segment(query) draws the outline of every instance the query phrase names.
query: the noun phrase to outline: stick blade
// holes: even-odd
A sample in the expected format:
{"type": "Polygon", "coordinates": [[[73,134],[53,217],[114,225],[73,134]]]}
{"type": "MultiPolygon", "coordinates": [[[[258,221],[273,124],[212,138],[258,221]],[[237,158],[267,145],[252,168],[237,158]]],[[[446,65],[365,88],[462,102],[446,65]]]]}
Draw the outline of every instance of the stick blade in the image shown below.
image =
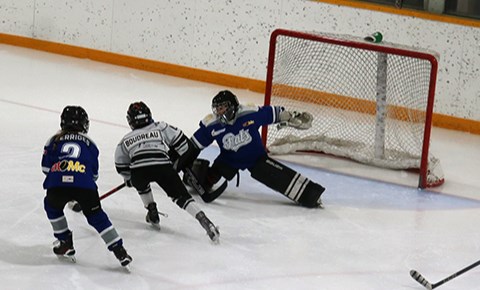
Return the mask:
{"type": "Polygon", "coordinates": [[[410,276],[419,283],[425,287],[426,287],[426,289],[430,290],[434,289],[432,287],[432,284],[427,281],[418,271],[414,270],[410,270],[410,276]]]}

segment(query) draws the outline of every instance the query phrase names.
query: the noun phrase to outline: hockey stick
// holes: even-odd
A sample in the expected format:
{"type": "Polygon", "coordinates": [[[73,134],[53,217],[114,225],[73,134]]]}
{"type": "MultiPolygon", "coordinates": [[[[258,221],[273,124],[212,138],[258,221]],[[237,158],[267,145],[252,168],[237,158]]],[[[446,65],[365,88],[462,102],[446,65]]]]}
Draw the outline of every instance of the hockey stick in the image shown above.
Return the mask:
{"type": "Polygon", "coordinates": [[[203,187],[198,180],[196,176],[193,172],[191,168],[187,167],[183,169],[184,174],[187,176],[188,184],[192,186],[195,191],[197,192],[204,202],[209,203],[216,199],[217,197],[221,195],[226,188],[228,184],[226,180],[216,189],[210,192],[203,187]]]}
{"type": "MultiPolygon", "coordinates": [[[[107,192],[99,197],[100,201],[101,200],[109,196],[126,186],[126,185],[127,184],[123,183],[121,184],[107,192]]],[[[68,203],[69,208],[76,212],[81,212],[82,210],[82,209],[79,203],[75,201],[72,201],[68,203]]]]}
{"type": "Polygon", "coordinates": [[[107,192],[99,197],[100,200],[102,200],[107,197],[118,191],[126,186],[126,183],[123,183],[121,184],[107,192]]]}
{"type": "Polygon", "coordinates": [[[470,270],[480,265],[480,260],[466,267],[451,275],[436,283],[432,284],[425,279],[420,273],[415,270],[411,270],[410,273],[411,277],[426,288],[426,289],[430,290],[434,289],[443,284],[453,279],[470,270]]]}

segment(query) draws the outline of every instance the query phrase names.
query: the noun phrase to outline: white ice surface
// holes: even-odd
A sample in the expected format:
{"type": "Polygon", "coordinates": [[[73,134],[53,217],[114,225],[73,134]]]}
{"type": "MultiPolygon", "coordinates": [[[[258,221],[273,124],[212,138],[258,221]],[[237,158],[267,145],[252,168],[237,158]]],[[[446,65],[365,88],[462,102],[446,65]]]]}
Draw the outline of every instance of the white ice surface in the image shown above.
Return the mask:
{"type": "MultiPolygon", "coordinates": [[[[231,182],[226,192],[212,204],[205,204],[196,198],[211,220],[220,227],[221,241],[219,245],[211,244],[198,222],[171,202],[157,185],[153,187],[160,211],[167,213],[169,218],[161,218],[161,232],[151,228],[144,220],[146,211],[134,189],[124,189],[105,199],[102,204],[124,241],[125,246],[134,259],[130,274],[123,271],[112,254],[107,251],[101,239],[81,214],[65,210],[74,238],[78,263],[72,264],[58,260],[52,252],[53,234],[42,205],[44,195],[40,162],[44,142],[59,128],[59,115],[64,106],[71,104],[82,105],[90,115],[91,124],[90,135],[101,150],[99,192],[104,193],[122,182],[114,169],[113,154],[117,142],[129,130],[125,118],[126,109],[132,101],[143,100],[150,106],[156,119],[164,120],[183,129],[187,135],[191,135],[204,115],[209,113],[211,97],[223,87],[104,64],[8,46],[0,45],[0,180],[1,186],[0,225],[0,289],[312,289],[366,290],[389,289],[425,289],[409,276],[410,269],[416,269],[433,283],[480,259],[480,183],[479,178],[480,136],[437,129],[433,130],[432,151],[441,159],[446,178],[446,184],[431,191],[416,190],[416,177],[406,172],[380,170],[333,158],[296,156],[285,163],[328,188],[323,197],[325,209],[307,209],[294,205],[287,199],[253,180],[246,171],[241,174],[240,187],[231,182]],[[328,170],[317,168],[317,164],[327,165],[328,170]],[[347,174],[335,173],[341,169],[348,169],[347,174]]],[[[443,285],[440,289],[480,289],[480,266],[443,285]]],[[[243,102],[262,103],[262,95],[232,88],[243,102]]],[[[206,158],[213,158],[219,149],[212,147],[201,153],[206,158]]]]}

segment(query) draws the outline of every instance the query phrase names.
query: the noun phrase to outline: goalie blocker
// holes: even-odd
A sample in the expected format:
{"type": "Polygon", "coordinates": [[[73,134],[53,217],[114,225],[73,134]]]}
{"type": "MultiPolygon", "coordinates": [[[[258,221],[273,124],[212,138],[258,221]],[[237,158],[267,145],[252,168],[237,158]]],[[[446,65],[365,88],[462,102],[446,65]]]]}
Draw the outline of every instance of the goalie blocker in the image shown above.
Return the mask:
{"type": "MultiPolygon", "coordinates": [[[[302,206],[310,208],[322,207],[321,196],[325,188],[298,173],[290,168],[267,156],[258,161],[253,167],[248,169],[251,173],[251,177],[272,189],[280,193],[296,203],[302,206]]],[[[208,190],[201,196],[204,201],[207,199],[209,203],[220,196],[226,188],[226,182],[220,177],[223,177],[228,180],[232,180],[239,171],[223,163],[215,162],[212,167],[209,167],[209,161],[202,159],[196,159],[192,167],[192,171],[200,183],[206,188],[212,188],[211,184],[213,183],[213,189],[208,190]]]]}

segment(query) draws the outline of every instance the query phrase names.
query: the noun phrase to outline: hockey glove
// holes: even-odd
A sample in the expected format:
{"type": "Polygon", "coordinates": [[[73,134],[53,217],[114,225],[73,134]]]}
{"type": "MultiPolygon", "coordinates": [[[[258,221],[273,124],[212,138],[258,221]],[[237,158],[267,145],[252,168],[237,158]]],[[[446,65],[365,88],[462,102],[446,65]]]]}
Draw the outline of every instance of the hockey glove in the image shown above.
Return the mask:
{"type": "Polygon", "coordinates": [[[284,116],[289,113],[289,116],[285,117],[281,116],[281,119],[285,119],[284,120],[277,124],[277,129],[279,130],[286,127],[290,127],[301,130],[305,130],[311,128],[313,119],[313,117],[310,113],[306,112],[287,111],[283,111],[282,113],[284,116]]]}

